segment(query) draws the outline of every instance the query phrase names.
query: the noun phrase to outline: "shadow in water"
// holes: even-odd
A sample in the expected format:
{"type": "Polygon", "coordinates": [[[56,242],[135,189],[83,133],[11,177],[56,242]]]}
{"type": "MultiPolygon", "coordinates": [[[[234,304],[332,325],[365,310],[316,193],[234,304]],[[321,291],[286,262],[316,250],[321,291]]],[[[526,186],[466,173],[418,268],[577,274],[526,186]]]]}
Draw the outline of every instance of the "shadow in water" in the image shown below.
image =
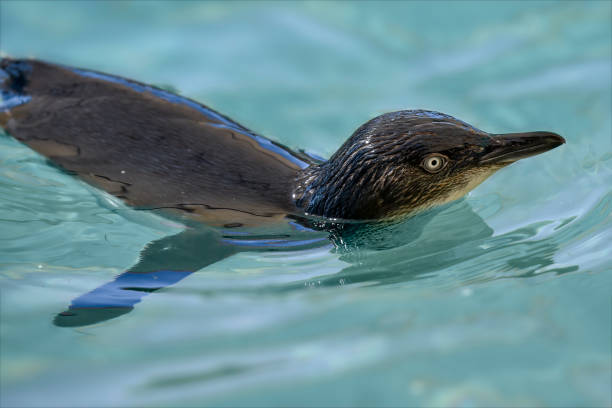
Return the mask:
{"type": "MultiPolygon", "coordinates": [[[[397,223],[359,224],[327,224],[305,219],[291,220],[283,230],[248,232],[241,230],[221,231],[203,227],[187,229],[180,233],[149,243],[142,252],[138,263],[112,281],[74,299],[68,309],[55,317],[54,325],[68,327],[89,325],[111,319],[127,313],[148,294],[177,283],[192,273],[237,253],[247,251],[263,252],[295,250],[327,246],[350,265],[337,273],[317,278],[318,286],[336,286],[356,283],[374,285],[383,285],[425,279],[448,267],[461,265],[477,258],[480,265],[486,264],[488,268],[472,268],[467,273],[473,275],[460,277],[466,282],[505,278],[504,272],[512,271],[512,277],[528,277],[554,262],[552,258],[558,247],[554,239],[530,240],[546,222],[493,237],[493,231],[465,201],[459,201],[397,223]]],[[[303,280],[282,285],[264,288],[262,292],[303,290],[305,286],[303,280]]],[[[578,269],[571,267],[547,272],[565,273],[578,269]]],[[[242,288],[241,292],[252,290],[242,288]]]]}

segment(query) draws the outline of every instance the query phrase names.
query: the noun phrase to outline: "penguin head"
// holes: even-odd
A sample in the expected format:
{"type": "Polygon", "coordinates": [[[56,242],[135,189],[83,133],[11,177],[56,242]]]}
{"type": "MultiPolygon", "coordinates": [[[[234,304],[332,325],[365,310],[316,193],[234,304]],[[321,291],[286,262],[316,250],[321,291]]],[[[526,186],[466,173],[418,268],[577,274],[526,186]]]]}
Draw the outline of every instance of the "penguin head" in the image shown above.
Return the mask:
{"type": "Polygon", "coordinates": [[[474,188],[498,170],[518,160],[542,153],[563,144],[565,140],[559,135],[549,132],[534,132],[503,134],[489,134],[451,116],[439,112],[420,110],[405,110],[381,115],[361,125],[327,162],[307,168],[299,175],[295,191],[296,205],[309,214],[335,218],[362,220],[378,220],[404,216],[458,199],[474,188]]]}

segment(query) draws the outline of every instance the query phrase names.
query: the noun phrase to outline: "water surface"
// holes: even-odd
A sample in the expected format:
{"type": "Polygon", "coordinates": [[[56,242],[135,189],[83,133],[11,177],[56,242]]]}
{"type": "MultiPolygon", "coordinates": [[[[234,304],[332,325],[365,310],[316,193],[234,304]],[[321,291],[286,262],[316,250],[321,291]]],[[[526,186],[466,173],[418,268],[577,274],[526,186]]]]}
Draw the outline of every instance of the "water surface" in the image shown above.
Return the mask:
{"type": "Polygon", "coordinates": [[[379,113],[406,108],[434,109],[450,114],[492,133],[547,129],[565,136],[567,145],[503,169],[459,202],[446,207],[421,226],[412,221],[370,232],[336,248],[331,243],[264,252],[241,252],[201,270],[170,287],[144,297],[131,313],[94,326],[68,328],[53,326],[53,318],[76,297],[106,283],[135,263],[145,244],[179,232],[181,227],[151,213],[132,210],[46,163],[41,157],[8,136],[0,135],[0,405],[5,406],[272,406],[611,406],[612,181],[611,11],[610,2],[258,3],[0,2],[0,50],[13,56],[31,56],[102,71],[173,88],[282,143],[327,157],[362,123],[379,113]]]}

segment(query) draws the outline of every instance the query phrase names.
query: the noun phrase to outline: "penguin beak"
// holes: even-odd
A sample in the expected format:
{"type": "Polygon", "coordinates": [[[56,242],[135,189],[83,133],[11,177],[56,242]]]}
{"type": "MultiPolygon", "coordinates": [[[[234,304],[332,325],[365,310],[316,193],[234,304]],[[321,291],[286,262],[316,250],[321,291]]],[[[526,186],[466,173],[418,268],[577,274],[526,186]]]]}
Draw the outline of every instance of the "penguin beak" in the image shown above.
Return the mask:
{"type": "Polygon", "coordinates": [[[557,147],[565,143],[565,139],[559,135],[551,132],[528,132],[524,133],[518,133],[491,135],[492,140],[481,157],[480,164],[509,164],[518,160],[536,155],[547,151],[557,147]]]}

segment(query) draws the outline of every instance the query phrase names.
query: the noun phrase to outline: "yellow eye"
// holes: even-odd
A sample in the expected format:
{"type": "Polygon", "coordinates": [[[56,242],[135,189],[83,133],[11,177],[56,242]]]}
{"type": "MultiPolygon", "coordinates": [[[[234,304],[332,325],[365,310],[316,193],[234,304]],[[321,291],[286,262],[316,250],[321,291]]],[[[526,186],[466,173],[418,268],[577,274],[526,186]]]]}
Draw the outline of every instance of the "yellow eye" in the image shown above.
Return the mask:
{"type": "Polygon", "coordinates": [[[431,173],[436,173],[443,169],[446,165],[448,161],[447,157],[443,155],[439,154],[432,154],[425,157],[421,165],[427,171],[431,173]]]}

